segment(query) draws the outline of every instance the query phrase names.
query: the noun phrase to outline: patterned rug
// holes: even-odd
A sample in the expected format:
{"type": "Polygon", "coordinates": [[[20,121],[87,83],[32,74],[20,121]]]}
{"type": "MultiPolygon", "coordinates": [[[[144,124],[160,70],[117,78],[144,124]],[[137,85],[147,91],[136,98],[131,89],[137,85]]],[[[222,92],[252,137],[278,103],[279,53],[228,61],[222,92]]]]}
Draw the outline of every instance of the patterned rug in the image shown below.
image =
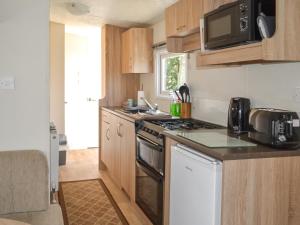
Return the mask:
{"type": "Polygon", "coordinates": [[[62,208],[64,219],[65,225],[128,225],[128,223],[124,216],[113,199],[110,193],[105,185],[102,180],[85,180],[87,181],[60,182],[59,200],[62,208]]]}

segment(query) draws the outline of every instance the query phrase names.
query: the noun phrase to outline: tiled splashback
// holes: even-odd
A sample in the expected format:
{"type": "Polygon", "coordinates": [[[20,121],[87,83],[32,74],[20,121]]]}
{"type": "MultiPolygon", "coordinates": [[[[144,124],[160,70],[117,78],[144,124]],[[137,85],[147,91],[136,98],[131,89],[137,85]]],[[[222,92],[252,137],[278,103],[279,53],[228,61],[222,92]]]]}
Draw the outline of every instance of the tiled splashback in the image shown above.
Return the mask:
{"type": "MultiPolygon", "coordinates": [[[[196,68],[196,53],[190,54],[188,77],[188,83],[191,89],[193,105],[192,114],[194,118],[205,120],[223,125],[227,125],[227,116],[229,101],[231,97],[245,97],[250,98],[252,107],[270,107],[286,109],[300,112],[300,100],[298,103],[295,98],[295,88],[300,86],[300,63],[268,64],[258,64],[241,66],[221,67],[201,69],[196,68]]],[[[159,104],[160,109],[168,111],[170,101],[156,98],[154,88],[155,75],[142,75],[142,81],[146,95],[153,101],[159,104]]]]}

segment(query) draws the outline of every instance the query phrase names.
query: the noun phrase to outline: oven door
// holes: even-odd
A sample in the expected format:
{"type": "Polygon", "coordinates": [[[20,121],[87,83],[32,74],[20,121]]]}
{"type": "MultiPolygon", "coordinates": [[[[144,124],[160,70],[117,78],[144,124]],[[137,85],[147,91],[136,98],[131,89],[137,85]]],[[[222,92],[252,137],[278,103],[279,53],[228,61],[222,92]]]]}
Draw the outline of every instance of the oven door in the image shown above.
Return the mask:
{"type": "Polygon", "coordinates": [[[164,167],[164,159],[163,146],[160,145],[154,142],[149,139],[138,134],[137,137],[137,161],[150,167],[157,172],[162,175],[163,175],[164,167]]]}
{"type": "Polygon", "coordinates": [[[240,11],[238,1],[228,5],[220,8],[212,12],[205,15],[204,18],[204,29],[205,49],[212,49],[224,47],[240,43],[249,40],[249,29],[241,28],[240,11]]]}
{"type": "Polygon", "coordinates": [[[153,172],[141,164],[137,162],[136,165],[136,202],[143,211],[151,221],[155,225],[162,225],[163,215],[163,176],[160,175],[153,172]]]}

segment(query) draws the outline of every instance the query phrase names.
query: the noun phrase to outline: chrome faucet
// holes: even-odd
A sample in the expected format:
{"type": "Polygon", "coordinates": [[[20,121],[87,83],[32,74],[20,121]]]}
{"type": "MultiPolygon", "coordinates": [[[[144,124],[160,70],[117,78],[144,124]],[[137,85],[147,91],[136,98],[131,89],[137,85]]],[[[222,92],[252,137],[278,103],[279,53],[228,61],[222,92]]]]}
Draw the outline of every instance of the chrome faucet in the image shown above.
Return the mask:
{"type": "Polygon", "coordinates": [[[142,101],[143,99],[144,101],[149,108],[153,111],[154,111],[154,112],[158,110],[158,106],[156,103],[153,107],[146,98],[142,97],[141,96],[142,101]]]}

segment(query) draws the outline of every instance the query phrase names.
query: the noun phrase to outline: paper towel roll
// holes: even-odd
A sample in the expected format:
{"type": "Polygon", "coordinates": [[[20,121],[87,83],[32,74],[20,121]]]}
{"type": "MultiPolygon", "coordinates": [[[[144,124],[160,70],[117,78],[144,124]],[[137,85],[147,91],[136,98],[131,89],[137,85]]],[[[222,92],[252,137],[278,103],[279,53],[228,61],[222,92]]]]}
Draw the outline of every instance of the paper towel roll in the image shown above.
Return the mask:
{"type": "Polygon", "coordinates": [[[138,91],[138,106],[145,106],[146,104],[144,100],[142,99],[140,99],[145,97],[144,92],[145,91],[138,91]]]}

